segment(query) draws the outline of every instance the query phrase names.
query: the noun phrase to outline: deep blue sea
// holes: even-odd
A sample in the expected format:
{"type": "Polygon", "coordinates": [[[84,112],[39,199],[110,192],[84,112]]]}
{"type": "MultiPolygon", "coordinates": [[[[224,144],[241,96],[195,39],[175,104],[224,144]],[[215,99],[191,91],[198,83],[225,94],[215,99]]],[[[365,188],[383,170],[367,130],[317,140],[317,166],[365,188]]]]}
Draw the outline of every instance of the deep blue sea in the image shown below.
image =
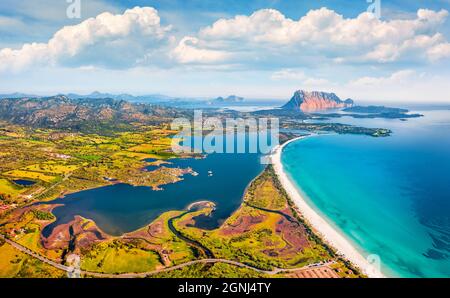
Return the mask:
{"type": "Polygon", "coordinates": [[[450,110],[415,110],[426,117],[411,119],[407,121],[380,119],[355,119],[347,117],[331,121],[370,127],[390,128],[394,131],[391,137],[381,138],[353,135],[324,135],[297,141],[286,146],[282,156],[282,162],[287,173],[312,206],[349,239],[365,255],[376,254],[381,258],[382,272],[389,276],[412,277],[450,277],[450,110]]]}

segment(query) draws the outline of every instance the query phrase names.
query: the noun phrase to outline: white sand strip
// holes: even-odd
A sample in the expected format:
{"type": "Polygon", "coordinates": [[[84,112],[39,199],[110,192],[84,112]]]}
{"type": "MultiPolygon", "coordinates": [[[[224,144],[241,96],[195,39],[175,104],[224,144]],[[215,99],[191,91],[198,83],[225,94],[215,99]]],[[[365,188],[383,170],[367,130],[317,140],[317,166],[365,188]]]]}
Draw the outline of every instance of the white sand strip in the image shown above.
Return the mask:
{"type": "Polygon", "coordinates": [[[293,202],[297,205],[302,215],[315,231],[322,239],[325,242],[336,250],[339,255],[348,260],[365,274],[369,277],[376,278],[386,277],[379,271],[379,266],[373,265],[364,257],[361,254],[350,242],[317,213],[314,209],[309,206],[287,175],[283,170],[283,166],[281,162],[281,155],[284,147],[290,143],[306,137],[300,137],[291,140],[275,148],[272,155],[272,163],[275,171],[281,183],[293,202]]]}

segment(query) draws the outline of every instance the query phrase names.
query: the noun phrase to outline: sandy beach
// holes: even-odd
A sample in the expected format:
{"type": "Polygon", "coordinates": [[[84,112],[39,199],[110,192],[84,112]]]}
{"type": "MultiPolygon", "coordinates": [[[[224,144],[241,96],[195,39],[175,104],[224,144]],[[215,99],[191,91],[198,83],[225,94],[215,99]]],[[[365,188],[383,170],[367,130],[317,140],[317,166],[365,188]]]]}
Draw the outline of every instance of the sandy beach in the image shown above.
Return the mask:
{"type": "Polygon", "coordinates": [[[290,143],[306,137],[300,137],[291,140],[275,148],[272,155],[272,163],[275,171],[281,183],[292,200],[297,206],[303,216],[327,244],[334,248],[337,252],[356,266],[365,274],[369,277],[374,278],[378,278],[385,277],[376,266],[370,264],[368,260],[358,251],[353,246],[345,237],[334,228],[312,208],[307,203],[284,171],[281,161],[281,155],[284,147],[290,143]]]}

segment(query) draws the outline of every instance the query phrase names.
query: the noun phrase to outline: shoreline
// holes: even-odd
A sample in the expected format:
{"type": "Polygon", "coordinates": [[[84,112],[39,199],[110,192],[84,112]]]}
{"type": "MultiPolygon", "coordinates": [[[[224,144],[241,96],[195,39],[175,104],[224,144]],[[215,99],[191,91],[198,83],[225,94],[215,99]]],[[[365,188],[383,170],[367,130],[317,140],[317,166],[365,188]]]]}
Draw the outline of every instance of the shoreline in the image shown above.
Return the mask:
{"type": "Polygon", "coordinates": [[[366,275],[371,278],[381,278],[385,276],[362,255],[344,236],[333,227],[312,208],[303,197],[283,169],[283,166],[281,162],[281,155],[284,148],[292,142],[306,138],[307,136],[301,136],[288,141],[281,145],[278,145],[273,151],[271,157],[272,164],[280,182],[290,198],[300,210],[301,214],[313,228],[318,235],[323,239],[323,241],[336,250],[337,254],[342,256],[349,261],[359,269],[366,275]]]}

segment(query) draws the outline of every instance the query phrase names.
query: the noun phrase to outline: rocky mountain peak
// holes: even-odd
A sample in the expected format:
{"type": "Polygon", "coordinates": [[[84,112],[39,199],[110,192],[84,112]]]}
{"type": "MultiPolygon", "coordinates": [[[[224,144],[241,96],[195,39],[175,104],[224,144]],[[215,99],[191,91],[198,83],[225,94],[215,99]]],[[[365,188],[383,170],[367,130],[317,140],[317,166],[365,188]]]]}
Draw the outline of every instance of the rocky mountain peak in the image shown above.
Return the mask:
{"type": "Polygon", "coordinates": [[[318,91],[313,91],[298,90],[294,94],[290,101],[281,108],[285,109],[289,109],[294,110],[299,109],[302,111],[309,111],[329,109],[350,107],[354,105],[354,101],[351,99],[347,99],[343,101],[334,93],[330,93],[318,91]]]}

